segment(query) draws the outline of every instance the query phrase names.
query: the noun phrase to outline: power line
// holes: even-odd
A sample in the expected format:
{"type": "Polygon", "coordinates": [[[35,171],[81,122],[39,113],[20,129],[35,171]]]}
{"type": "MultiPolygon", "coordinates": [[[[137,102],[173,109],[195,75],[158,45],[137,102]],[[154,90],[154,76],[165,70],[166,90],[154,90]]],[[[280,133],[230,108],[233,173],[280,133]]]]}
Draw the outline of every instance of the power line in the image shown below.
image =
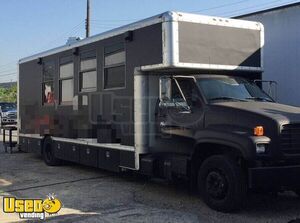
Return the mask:
{"type": "Polygon", "coordinates": [[[0,71],[0,74],[5,74],[9,73],[16,72],[17,68],[13,68],[13,69],[2,71],[0,71]]]}
{"type": "Polygon", "coordinates": [[[15,75],[18,73],[16,72],[11,72],[13,73],[8,73],[0,75],[0,77],[4,77],[8,76],[15,75]]]}
{"type": "MultiPolygon", "coordinates": [[[[65,37],[67,37],[66,36],[78,31],[78,30],[82,28],[81,26],[83,25],[85,21],[83,19],[80,23],[70,29],[69,31],[65,32],[58,37],[46,44],[44,48],[52,44],[65,37]]],[[[13,71],[16,69],[6,69],[8,70],[4,70],[0,71],[0,77],[6,77],[10,76],[15,75],[18,73],[16,72],[10,72],[8,71],[13,71]],[[8,72],[10,73],[5,73],[8,72]]],[[[16,63],[19,61],[11,61],[5,64],[1,65],[0,64],[0,68],[5,67],[11,64],[16,63]]],[[[33,55],[36,52],[43,50],[41,49],[39,50],[37,50],[32,53],[33,55]]]]}
{"type": "MultiPolygon", "coordinates": [[[[234,15],[234,14],[238,14],[239,12],[243,12],[245,10],[250,9],[254,9],[259,8],[263,6],[271,6],[272,4],[272,8],[277,6],[273,6],[274,3],[277,3],[282,1],[284,0],[274,0],[276,1],[266,2],[268,3],[261,4],[254,6],[250,6],[246,8],[243,8],[235,10],[225,12],[220,15],[224,16],[228,16],[230,17],[234,15]]],[[[296,1],[290,1],[288,2],[282,2],[282,5],[291,4],[289,3],[293,3],[296,1]]]]}
{"type": "Polygon", "coordinates": [[[121,26],[119,25],[112,26],[110,25],[105,25],[97,24],[93,24],[92,23],[93,27],[97,27],[108,28],[115,28],[121,26]]]}
{"type": "Polygon", "coordinates": [[[103,19],[97,20],[99,19],[94,19],[90,21],[94,21],[107,22],[122,22],[135,21],[140,19],[129,19],[115,20],[109,20],[103,19]]]}
{"type": "Polygon", "coordinates": [[[251,0],[243,0],[241,1],[235,2],[221,5],[213,7],[203,9],[195,11],[190,11],[193,12],[199,12],[208,11],[221,8],[235,5],[240,4],[251,0]]]}
{"type": "Polygon", "coordinates": [[[267,6],[281,1],[283,0],[275,0],[277,1],[268,2],[263,4],[252,6],[246,7],[248,8],[243,8],[235,10],[233,10],[222,13],[222,16],[230,16],[234,13],[242,12],[243,11],[248,9],[252,9],[259,8],[263,6],[267,6]]]}
{"type": "Polygon", "coordinates": [[[7,77],[15,75],[17,75],[17,72],[12,72],[14,73],[10,73],[2,74],[1,73],[0,78],[7,77]]]}
{"type": "Polygon", "coordinates": [[[127,24],[128,23],[121,22],[123,23],[106,23],[95,21],[91,21],[92,24],[106,25],[111,26],[115,26],[127,24]]]}
{"type": "MultiPolygon", "coordinates": [[[[39,52],[43,50],[43,49],[63,38],[66,37],[66,36],[78,31],[78,30],[82,28],[81,26],[83,25],[85,21],[83,19],[80,23],[73,27],[68,31],[63,33],[63,34],[60,35],[56,38],[45,45],[44,46],[43,48],[40,48],[40,50],[37,50],[32,53],[33,54],[37,52],[39,52]]],[[[0,65],[0,68],[3,68],[9,65],[13,64],[17,64],[18,62],[18,60],[13,60],[15,61],[11,61],[5,64],[0,65]]],[[[3,71],[0,71],[0,75],[1,73],[3,71]]],[[[9,70],[5,71],[6,72],[9,70]]]]}
{"type": "Polygon", "coordinates": [[[17,70],[15,68],[11,68],[11,69],[4,70],[0,70],[0,74],[3,73],[14,71],[17,70]]]}
{"type": "Polygon", "coordinates": [[[15,63],[15,64],[19,61],[13,60],[15,61],[11,61],[5,64],[1,65],[0,64],[0,68],[3,67],[4,67],[11,64],[15,63]]]}
{"type": "Polygon", "coordinates": [[[65,32],[53,40],[48,43],[47,45],[49,45],[54,42],[55,42],[60,39],[70,34],[71,33],[73,33],[76,29],[76,31],[84,24],[85,20],[82,20],[81,22],[69,30],[70,31],[65,32]]]}
{"type": "Polygon", "coordinates": [[[128,22],[107,22],[95,21],[91,21],[92,24],[98,24],[105,25],[109,25],[113,26],[120,25],[128,24],[128,22]]]}
{"type": "Polygon", "coordinates": [[[91,24],[96,31],[97,32],[104,32],[102,31],[113,29],[121,26],[123,25],[112,24],[110,25],[97,23],[93,23],[91,24]]]}
{"type": "MultiPolygon", "coordinates": [[[[123,25],[124,24],[123,22],[135,21],[139,19],[118,19],[120,20],[112,19],[92,19],[94,20],[90,20],[96,28],[103,28],[101,29],[110,28],[115,28],[119,25],[123,25]]],[[[279,2],[284,1],[282,0],[276,0],[274,1],[268,2],[254,6],[250,6],[250,7],[233,10],[221,13],[221,15],[225,16],[234,13],[238,13],[248,9],[252,9],[270,5],[279,2]]],[[[71,30],[66,32],[62,34],[58,37],[48,43],[44,48],[71,34],[81,29],[83,24],[84,24],[85,20],[84,20],[75,26],[71,28],[71,30]]],[[[235,2],[232,3],[224,4],[217,6],[203,9],[195,11],[190,11],[193,12],[200,12],[223,8],[240,4],[250,1],[251,0],[243,0],[235,2]]],[[[0,68],[3,68],[11,64],[19,62],[17,61],[12,61],[5,64],[0,65],[0,68]]],[[[287,2],[282,3],[285,4],[294,3],[298,1],[291,1],[287,2]]],[[[11,70],[4,70],[0,71],[0,74],[4,73],[2,72],[7,72],[14,69],[9,69],[11,70]]],[[[12,75],[12,73],[6,73],[2,75],[4,76],[9,75],[12,75]]]]}
{"type": "Polygon", "coordinates": [[[44,47],[42,47],[38,50],[34,51],[35,52],[39,52],[43,50],[43,49],[48,47],[54,43],[62,39],[62,38],[66,38],[67,37],[72,33],[76,32],[83,27],[80,27],[84,24],[85,20],[82,20],[80,23],[73,27],[68,31],[63,33],[64,34],[59,35],[58,37],[44,45],[44,47]]]}

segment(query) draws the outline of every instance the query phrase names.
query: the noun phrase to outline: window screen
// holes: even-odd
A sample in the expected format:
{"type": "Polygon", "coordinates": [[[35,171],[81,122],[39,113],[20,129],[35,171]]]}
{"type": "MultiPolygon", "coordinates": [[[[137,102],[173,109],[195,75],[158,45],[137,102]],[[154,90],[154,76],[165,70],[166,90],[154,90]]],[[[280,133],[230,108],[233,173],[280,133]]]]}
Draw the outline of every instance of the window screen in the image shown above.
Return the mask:
{"type": "Polygon", "coordinates": [[[105,81],[105,88],[114,88],[125,87],[125,66],[118,66],[120,67],[116,67],[106,68],[105,71],[104,77],[105,81]]]}
{"type": "Polygon", "coordinates": [[[67,79],[65,80],[61,80],[60,84],[61,92],[61,102],[72,102],[73,99],[74,85],[73,79],[67,79]]]}
{"type": "Polygon", "coordinates": [[[121,64],[125,62],[125,52],[123,51],[120,52],[109,55],[108,54],[105,58],[105,66],[109,66],[117,64],[121,64]]]}
{"type": "Polygon", "coordinates": [[[114,46],[110,46],[105,48],[104,53],[105,51],[104,62],[104,89],[118,88],[122,88],[125,87],[126,80],[125,61],[125,56],[124,45],[122,44],[117,44],[114,46]]]}
{"type": "Polygon", "coordinates": [[[95,90],[97,86],[97,72],[95,71],[90,71],[88,72],[82,72],[80,76],[81,88],[81,90],[95,90]]]}
{"type": "Polygon", "coordinates": [[[73,101],[74,91],[74,80],[73,82],[74,74],[74,64],[71,57],[65,57],[60,59],[60,69],[59,78],[60,100],[60,104],[69,104],[73,101]]]}
{"type": "Polygon", "coordinates": [[[92,57],[89,52],[89,54],[86,58],[82,58],[80,64],[80,74],[79,78],[80,84],[80,91],[82,92],[89,91],[93,91],[97,90],[97,73],[96,69],[97,65],[97,61],[95,56],[92,57]]]}
{"type": "Polygon", "coordinates": [[[73,77],[73,71],[74,73],[73,69],[74,65],[73,67],[73,63],[67,63],[69,64],[60,65],[60,78],[64,78],[73,77]]]}
{"type": "Polygon", "coordinates": [[[88,59],[82,60],[80,66],[81,66],[81,70],[85,70],[96,69],[96,58],[91,58],[93,59],[88,59]]]}
{"type": "Polygon", "coordinates": [[[53,81],[55,72],[55,63],[51,61],[52,62],[46,62],[44,63],[43,72],[43,81],[45,82],[49,81],[53,81]]]}

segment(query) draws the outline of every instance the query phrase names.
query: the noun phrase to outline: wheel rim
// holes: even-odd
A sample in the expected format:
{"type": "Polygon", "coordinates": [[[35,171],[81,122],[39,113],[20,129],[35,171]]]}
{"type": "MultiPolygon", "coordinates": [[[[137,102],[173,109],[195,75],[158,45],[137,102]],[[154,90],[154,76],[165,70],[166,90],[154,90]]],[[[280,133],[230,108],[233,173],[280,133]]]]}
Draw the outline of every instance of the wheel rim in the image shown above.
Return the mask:
{"type": "Polygon", "coordinates": [[[228,182],[226,178],[222,172],[218,170],[214,170],[209,172],[206,178],[206,190],[210,197],[217,200],[222,200],[225,198],[226,198],[228,191],[228,182]]]}

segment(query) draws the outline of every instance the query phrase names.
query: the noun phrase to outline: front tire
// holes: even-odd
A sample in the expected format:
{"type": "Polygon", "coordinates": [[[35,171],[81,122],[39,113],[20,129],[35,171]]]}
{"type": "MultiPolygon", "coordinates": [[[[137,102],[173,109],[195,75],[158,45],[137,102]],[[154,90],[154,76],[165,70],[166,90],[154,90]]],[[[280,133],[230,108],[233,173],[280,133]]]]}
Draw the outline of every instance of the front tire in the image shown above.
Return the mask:
{"type": "Polygon", "coordinates": [[[205,202],[209,207],[218,211],[225,212],[230,212],[235,211],[241,208],[245,199],[247,189],[244,176],[242,169],[233,158],[223,155],[213,155],[205,160],[201,166],[198,172],[198,188],[201,195],[205,202]]]}
{"type": "Polygon", "coordinates": [[[44,141],[42,149],[42,155],[44,160],[47,165],[52,166],[56,166],[61,164],[61,160],[56,158],[54,154],[53,141],[52,142],[51,138],[47,137],[44,141]]]}

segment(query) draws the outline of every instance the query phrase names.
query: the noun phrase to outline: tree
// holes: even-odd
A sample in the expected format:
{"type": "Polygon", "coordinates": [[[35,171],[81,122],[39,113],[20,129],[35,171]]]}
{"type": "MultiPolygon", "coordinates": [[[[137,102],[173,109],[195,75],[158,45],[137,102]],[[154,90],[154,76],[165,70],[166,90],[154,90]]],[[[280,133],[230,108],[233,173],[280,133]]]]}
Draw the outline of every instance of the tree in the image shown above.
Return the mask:
{"type": "Polygon", "coordinates": [[[17,85],[14,85],[9,88],[6,88],[0,87],[0,102],[12,102],[16,103],[17,101],[17,85]]]}

